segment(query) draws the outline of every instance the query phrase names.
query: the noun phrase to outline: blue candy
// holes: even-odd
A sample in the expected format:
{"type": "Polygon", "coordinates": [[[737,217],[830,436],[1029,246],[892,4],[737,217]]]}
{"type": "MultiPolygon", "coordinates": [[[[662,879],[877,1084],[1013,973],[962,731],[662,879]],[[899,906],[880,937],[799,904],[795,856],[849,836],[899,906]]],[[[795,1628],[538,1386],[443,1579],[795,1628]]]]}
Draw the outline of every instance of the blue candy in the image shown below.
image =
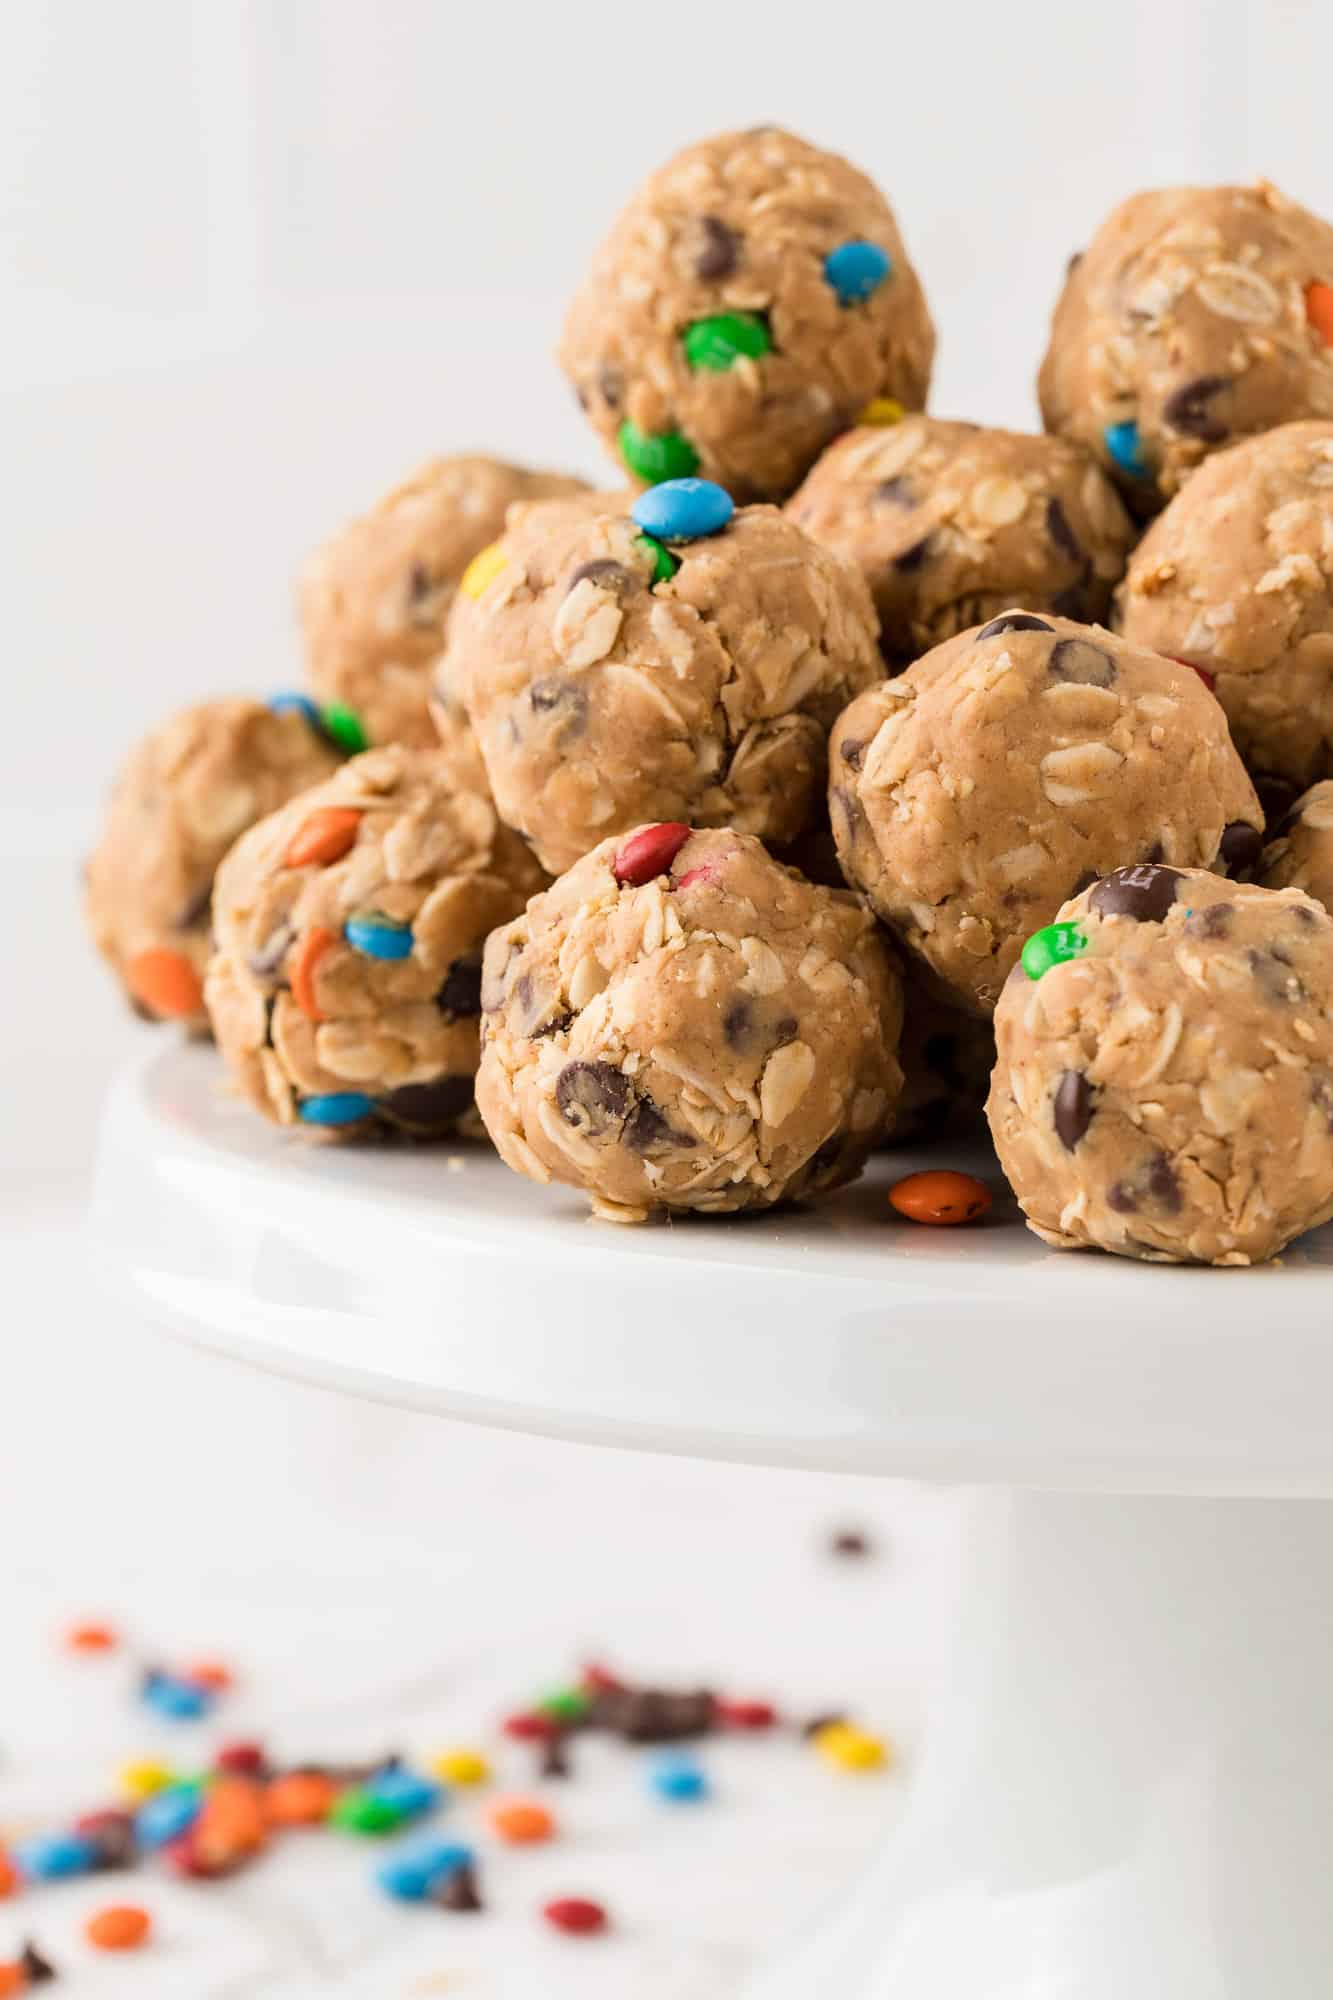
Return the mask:
{"type": "Polygon", "coordinates": [[[724,489],[712,481],[690,477],[665,481],[651,487],[639,496],[632,509],[632,520],[646,533],[664,541],[684,541],[718,533],[728,524],[734,512],[733,502],[724,489]]]}
{"type": "Polygon", "coordinates": [[[1106,426],[1103,440],[1109,455],[1119,468],[1135,480],[1148,477],[1149,468],[1143,457],[1139,430],[1136,421],[1128,420],[1106,426]]]}
{"type": "Polygon", "coordinates": [[[22,1874],[34,1880],[54,1881],[69,1878],[89,1871],[96,1865],[97,1850],[91,1841],[75,1833],[58,1833],[26,1841],[16,1846],[13,1853],[22,1874]]]}
{"type": "Polygon", "coordinates": [[[276,714],[294,710],[300,712],[315,730],[322,733],[322,718],[317,704],[305,695],[294,692],[282,692],[271,697],[268,703],[270,710],[276,714]]]}
{"type": "Polygon", "coordinates": [[[374,1100],[360,1092],[337,1092],[306,1097],[298,1105],[298,1117],[304,1122],[316,1125],[334,1127],[357,1123],[370,1115],[374,1109],[374,1100]]]}
{"type": "Polygon", "coordinates": [[[393,1769],[379,1772],[367,1781],[364,1788],[368,1794],[405,1817],[417,1816],[434,1809],[444,1801],[445,1793],[441,1785],[409,1770],[393,1769]]]}
{"type": "Polygon", "coordinates": [[[656,1761],[650,1773],[651,1786],[661,1797],[672,1802],[691,1802],[706,1798],[709,1789],[706,1775],[700,1766],[686,1759],[678,1757],[665,1757],[656,1761]]]}
{"type": "Polygon", "coordinates": [[[208,1714],[213,1706],[213,1692],[194,1682],[154,1671],[145,1677],[141,1691],[143,1701],[164,1716],[174,1720],[197,1720],[208,1714]]]}
{"type": "Polygon", "coordinates": [[[141,1846],[152,1849],[164,1846],[188,1831],[198,1817],[202,1807],[202,1797],[194,1786],[173,1786],[155,1794],[140,1807],[134,1817],[135,1834],[141,1846]]]}
{"type": "Polygon", "coordinates": [[[437,1844],[390,1858],[377,1871],[377,1879],[386,1893],[400,1900],[421,1901],[433,1886],[462,1868],[473,1865],[475,1857],[472,1849],[460,1844],[437,1844]]]}
{"type": "Polygon", "coordinates": [[[411,955],[414,941],[411,927],[382,916],[368,916],[350,918],[344,926],[344,935],[354,949],[373,959],[389,961],[403,960],[411,955]]]}
{"type": "Polygon", "coordinates": [[[829,254],[824,263],[824,276],[842,304],[847,305],[865,300],[891,276],[893,268],[891,257],[876,244],[861,239],[840,245],[829,254]]]}

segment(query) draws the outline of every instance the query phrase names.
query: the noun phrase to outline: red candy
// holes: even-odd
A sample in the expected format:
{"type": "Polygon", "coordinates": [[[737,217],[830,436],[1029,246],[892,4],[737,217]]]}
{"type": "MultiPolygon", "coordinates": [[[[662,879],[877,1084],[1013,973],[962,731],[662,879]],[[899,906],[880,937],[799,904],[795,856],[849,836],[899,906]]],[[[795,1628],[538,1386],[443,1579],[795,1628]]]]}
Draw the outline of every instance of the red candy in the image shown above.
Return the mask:
{"type": "Polygon", "coordinates": [[[547,1921],[554,1927],[569,1934],[580,1935],[592,1935],[605,1929],[608,1921],[606,1909],[598,1903],[585,1898],[567,1897],[552,1900],[544,1906],[543,1913],[547,1921]]]}
{"type": "Polygon", "coordinates": [[[771,1728],[777,1721],[776,1711],[771,1704],[761,1701],[730,1701],[720,1700],[715,1704],[717,1717],[723,1724],[734,1728],[754,1730],[771,1728]]]}
{"type": "Polygon", "coordinates": [[[226,1743],[220,1749],[215,1760],[216,1767],[220,1770],[239,1775],[260,1775],[266,1768],[266,1758],[262,1745],[255,1741],[240,1740],[226,1743]]]}
{"type": "Polygon", "coordinates": [[[517,1712],[506,1717],[502,1725],[504,1734],[512,1739],[522,1741],[542,1740],[556,1733],[557,1725],[553,1719],[543,1714],[532,1712],[517,1712]]]}
{"type": "Polygon", "coordinates": [[[592,1662],[585,1665],[580,1676],[580,1685],[584,1692],[591,1694],[617,1692],[621,1690],[624,1684],[620,1679],[598,1663],[592,1662]]]}
{"type": "Polygon", "coordinates": [[[616,879],[623,885],[642,886],[669,870],[671,864],[692,833],[692,828],[682,823],[664,822],[642,828],[627,838],[615,855],[612,864],[616,879]]]}
{"type": "Polygon", "coordinates": [[[1198,675],[1210,692],[1215,692],[1216,675],[1194,662],[1181,656],[1167,655],[1174,663],[1183,665],[1189,668],[1198,675]]]}

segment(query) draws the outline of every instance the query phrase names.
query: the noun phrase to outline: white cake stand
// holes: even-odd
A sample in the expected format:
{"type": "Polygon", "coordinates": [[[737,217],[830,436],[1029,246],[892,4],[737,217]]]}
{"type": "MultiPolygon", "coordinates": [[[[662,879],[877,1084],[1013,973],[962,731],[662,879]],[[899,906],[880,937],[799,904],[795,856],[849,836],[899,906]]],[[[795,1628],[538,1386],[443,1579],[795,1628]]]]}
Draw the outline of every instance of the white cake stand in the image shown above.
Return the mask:
{"type": "Polygon", "coordinates": [[[738,1459],[966,1482],[977,1488],[951,1673],[933,1705],[927,1751],[906,1827],[819,1931],[788,1946],[748,2000],[1315,2000],[1333,1984],[1333,1228],[1306,1240],[1275,1268],[1213,1274],[1048,1253],[1005,1208],[982,1230],[932,1233],[887,1219],[883,1168],[822,1212],[629,1230],[587,1223],[573,1194],[519,1185],[488,1152],[307,1150],[220,1098],[211,1051],[158,1046],[115,1085],[104,1128],[94,1207],[99,1257],[110,1278],[179,1334],[284,1374],[452,1416],[586,1440],[738,1459]]]}

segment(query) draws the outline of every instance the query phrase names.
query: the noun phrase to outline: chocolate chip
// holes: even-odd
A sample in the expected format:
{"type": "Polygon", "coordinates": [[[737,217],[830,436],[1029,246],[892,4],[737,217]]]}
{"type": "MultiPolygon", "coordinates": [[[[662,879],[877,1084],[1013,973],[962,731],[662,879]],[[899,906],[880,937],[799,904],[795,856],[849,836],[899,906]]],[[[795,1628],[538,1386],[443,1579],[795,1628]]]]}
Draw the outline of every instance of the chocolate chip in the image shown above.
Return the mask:
{"type": "Polygon", "coordinates": [[[593,1727],[605,1728],[628,1742],[653,1744],[685,1740],[708,1734],[715,1722],[715,1699],[711,1691],[701,1690],[679,1693],[649,1688],[617,1687],[596,1692],[589,1718],[593,1727]]]}
{"type": "Polygon", "coordinates": [[[695,274],[703,280],[718,280],[731,274],[739,264],[742,238],[718,216],[707,215],[700,218],[700,227],[703,243],[695,258],[695,274]]]}
{"type": "Polygon", "coordinates": [[[546,1038],[554,1034],[566,1032],[574,1022],[575,1014],[571,1011],[564,1011],[554,1016],[543,1024],[531,1027],[526,1031],[532,1039],[546,1038]]]}
{"type": "Polygon", "coordinates": [[[276,926],[256,952],[249,955],[246,962],[250,971],[259,979],[269,979],[275,975],[295,938],[296,933],[290,924],[284,921],[276,926]]]}
{"type": "Polygon", "coordinates": [[[1102,916],[1122,915],[1141,922],[1163,922],[1176,899],[1177,885],[1183,879],[1179,870],[1148,863],[1140,863],[1114,871],[1095,886],[1090,894],[1090,907],[1102,916]]]}
{"type": "Polygon", "coordinates": [[[205,923],[209,916],[211,906],[212,882],[211,877],[184,903],[173,920],[172,927],[177,930],[188,931],[198,928],[205,923]]]}
{"type": "Polygon", "coordinates": [[[1082,584],[1076,584],[1061,590],[1051,597],[1050,608],[1056,615],[1082,623],[1092,622],[1092,607],[1086,586],[1082,584]]]}
{"type": "Polygon", "coordinates": [[[447,1132],[473,1102],[473,1082],[470,1076],[446,1075],[427,1083],[402,1086],[380,1099],[377,1107],[390,1121],[408,1131],[427,1136],[447,1132]]]}
{"type": "Polygon", "coordinates": [[[755,1024],[753,1010],[749,1000],[739,996],[729,1004],[724,1013],[722,1023],[724,1038],[730,1047],[739,1049],[753,1037],[755,1024]]]}
{"type": "Polygon", "coordinates": [[[630,1105],[629,1085],[622,1072],[611,1064],[576,1061],[565,1066],[557,1081],[555,1094],[557,1107],[564,1121],[587,1136],[600,1137],[623,1124],[630,1105]]]}
{"type": "Polygon", "coordinates": [[[916,495],[910,481],[902,474],[880,481],[875,488],[872,497],[875,501],[882,502],[909,510],[916,505],[916,495]]]}
{"type": "Polygon", "coordinates": [[[1117,1213],[1128,1214],[1137,1213],[1138,1201],[1127,1183],[1122,1181],[1112,1184],[1107,1191],[1106,1198],[1108,1206],[1117,1213]]]}
{"type": "Polygon", "coordinates": [[[639,1099],[625,1124],[623,1135],[624,1141],[634,1152],[645,1153],[658,1146],[668,1144],[691,1149],[696,1143],[692,1137],[677,1132],[654,1102],[646,1096],[639,1099]]]}
{"type": "Polygon", "coordinates": [[[1178,1213],[1182,1205],[1179,1183],[1173,1168],[1164,1153],[1158,1152],[1151,1161],[1146,1176],[1146,1190],[1150,1197],[1169,1213],[1178,1213]]]}
{"type": "Polygon", "coordinates": [[[1245,822],[1234,822],[1226,826],[1222,834],[1217,857],[1224,865],[1228,874],[1234,877],[1250,872],[1259,859],[1264,843],[1263,834],[1255,827],[1245,822]]]}
{"type": "Polygon", "coordinates": [[[30,1940],[24,1941],[19,1961],[25,1985],[35,1985],[55,1979],[57,1975],[55,1966],[42,1955],[30,1940]]]}
{"type": "Polygon", "coordinates": [[[598,587],[621,596],[641,586],[641,579],[632,569],[610,558],[599,558],[587,561],[576,568],[569,578],[566,594],[570,593],[582,580],[588,580],[598,587]]]}
{"type": "Polygon", "coordinates": [[[1061,639],[1052,650],[1047,670],[1054,680],[1109,688],[1118,677],[1115,660],[1100,648],[1083,639],[1061,639]]]}
{"type": "Polygon", "coordinates": [[[844,742],[841,747],[841,756],[843,761],[850,769],[860,771],[866,746],[865,741],[852,739],[844,742]]]}
{"type": "Polygon", "coordinates": [[[1161,840],[1155,842],[1143,857],[1144,861],[1150,864],[1161,864],[1165,858],[1165,851],[1161,840]]]}
{"type": "Polygon", "coordinates": [[[566,1750],[564,1732],[557,1730],[541,1741],[538,1768],[538,1775],[543,1778],[568,1778],[572,1773],[566,1750]]]}
{"type": "Polygon", "coordinates": [[[453,961],[436,996],[436,1004],[440,1011],[458,1017],[472,1017],[481,1013],[482,962],[480,954],[468,954],[453,961]]]}
{"type": "Polygon", "coordinates": [[[86,1830],[85,1836],[93,1852],[92,1868],[98,1872],[107,1872],[131,1866],[138,1857],[138,1847],[132,1817],[127,1813],[109,1812],[86,1830]]]}
{"type": "Polygon", "coordinates": [[[1229,428],[1209,407],[1211,400],[1221,392],[1231,386],[1230,378],[1204,375],[1186,382],[1168,397],[1163,407],[1164,420],[1175,431],[1211,444],[1222,442],[1229,434],[1229,428]]]}
{"type": "Polygon", "coordinates": [[[479,1893],[474,1865],[470,1862],[463,1862],[430,1887],[428,1893],[431,1901],[441,1908],[456,1913],[472,1913],[480,1911],[483,1906],[479,1893]]]}
{"type": "Polygon", "coordinates": [[[840,1135],[824,1141],[809,1161],[809,1172],[812,1179],[819,1180],[839,1169],[843,1159],[843,1143],[840,1135]]]}
{"type": "Polygon", "coordinates": [[[1052,495],[1047,502],[1046,521],[1048,535],[1055,545],[1073,561],[1081,562],[1083,555],[1082,548],[1070,525],[1064,508],[1058,497],[1052,495]]]}
{"type": "Polygon", "coordinates": [[[1268,998],[1278,1004],[1295,1004],[1307,999],[1306,989],[1292,967],[1291,961],[1280,947],[1273,946],[1264,950],[1252,949],[1245,954],[1252,974],[1268,998]]]}
{"type": "Polygon", "coordinates": [[[858,1559],[867,1556],[871,1551],[870,1538],[860,1530],[845,1529],[837,1531],[831,1536],[829,1546],[832,1553],[841,1558],[858,1559]]]}
{"type": "Polygon", "coordinates": [[[1053,1113],[1056,1132],[1066,1150],[1073,1153],[1085,1134],[1093,1116],[1093,1094],[1085,1073],[1068,1069],[1062,1075],[1054,1096],[1053,1113]]]}
{"type": "Polygon", "coordinates": [[[903,574],[912,574],[921,569],[928,557],[931,549],[932,537],[927,535],[893,559],[893,570],[903,574]]]}
{"type": "Polygon", "coordinates": [[[623,373],[611,364],[604,364],[598,372],[597,385],[603,400],[612,409],[618,409],[624,396],[624,380],[623,373]]]}
{"type": "Polygon", "coordinates": [[[817,1714],[801,1726],[801,1734],[807,1740],[816,1736],[825,1729],[845,1725],[849,1719],[844,1711],[830,1711],[817,1714]]]}
{"type": "Polygon", "coordinates": [[[1072,895],[1079,895],[1099,879],[1095,870],[1088,869],[1084,871],[1076,881],[1071,892],[1072,895]]]}
{"type": "Polygon", "coordinates": [[[1010,632],[1025,631],[1052,632],[1054,628],[1045,621],[1030,614],[1012,611],[989,622],[976,634],[976,641],[986,640],[1010,632]]]}
{"type": "Polygon", "coordinates": [[[1225,938],[1230,934],[1234,905],[1227,903],[1216,903],[1203,908],[1190,922],[1190,928],[1206,939],[1217,940],[1225,938]]]}

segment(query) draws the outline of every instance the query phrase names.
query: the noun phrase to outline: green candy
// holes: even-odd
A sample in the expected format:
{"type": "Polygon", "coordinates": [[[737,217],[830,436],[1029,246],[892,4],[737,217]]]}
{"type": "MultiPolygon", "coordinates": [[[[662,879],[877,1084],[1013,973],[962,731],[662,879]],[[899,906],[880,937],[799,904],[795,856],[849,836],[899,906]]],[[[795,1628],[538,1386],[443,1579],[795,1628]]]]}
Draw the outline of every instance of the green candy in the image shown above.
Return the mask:
{"type": "Polygon", "coordinates": [[[557,1722],[573,1723],[583,1720],[589,1712],[590,1704],[588,1697],[577,1689],[557,1690],[537,1703],[539,1712],[557,1722]]]}
{"type": "Polygon", "coordinates": [[[630,471],[651,485],[672,479],[687,477],[695,472],[699,462],[697,453],[688,439],[678,432],[646,433],[627,420],[620,425],[618,440],[621,455],[630,471]]]}
{"type": "Polygon", "coordinates": [[[360,1788],[354,1787],[343,1793],[336,1801],[329,1815],[330,1823],[344,1830],[369,1835],[378,1835],[396,1830],[403,1822],[404,1815],[393,1805],[360,1788]]]}
{"type": "Polygon", "coordinates": [[[650,587],[669,580],[676,572],[680,565],[678,559],[656,538],[645,533],[636,537],[636,544],[652,556],[654,567],[650,587]]]}
{"type": "Polygon", "coordinates": [[[684,331],[683,342],[686,359],[690,368],[724,372],[742,357],[757,359],[770,350],[772,342],[766,321],[760,315],[749,312],[729,312],[695,321],[684,331]]]}
{"type": "Polygon", "coordinates": [[[334,745],[348,755],[357,755],[369,748],[369,739],[359,718],[354,710],[342,703],[329,703],[322,707],[320,713],[321,726],[324,733],[334,745]]]}
{"type": "Polygon", "coordinates": [[[1088,937],[1079,924],[1062,922],[1046,926],[1029,937],[1022,949],[1021,958],[1022,969],[1030,980],[1038,980],[1055,965],[1069,961],[1083,954],[1088,948],[1088,937]]]}

